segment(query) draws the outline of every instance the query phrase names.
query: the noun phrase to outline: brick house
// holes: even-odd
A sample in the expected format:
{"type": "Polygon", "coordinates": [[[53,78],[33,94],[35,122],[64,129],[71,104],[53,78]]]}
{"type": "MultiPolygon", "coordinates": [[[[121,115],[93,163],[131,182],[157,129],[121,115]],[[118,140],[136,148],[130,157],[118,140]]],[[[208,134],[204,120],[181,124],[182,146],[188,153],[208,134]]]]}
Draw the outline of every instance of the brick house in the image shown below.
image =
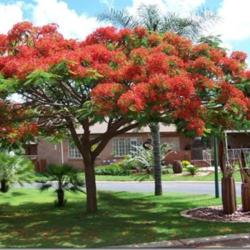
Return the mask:
{"type": "MultiPolygon", "coordinates": [[[[160,127],[161,139],[161,143],[166,143],[171,144],[175,152],[170,154],[166,158],[166,163],[171,163],[175,160],[188,160],[198,166],[211,166],[213,155],[210,148],[202,144],[199,138],[188,138],[181,134],[177,133],[175,125],[167,126],[161,124],[160,127]]],[[[61,164],[66,163],[79,168],[83,168],[83,164],[81,156],[75,145],[68,140],[65,140],[57,144],[53,144],[48,142],[41,138],[37,143],[30,144],[26,146],[26,155],[27,155],[36,162],[38,162],[38,168],[43,169],[48,164],[52,163],[61,164]]],[[[140,145],[151,137],[149,126],[144,128],[132,130],[122,135],[112,138],[96,160],[96,165],[104,165],[121,160],[125,156],[129,154],[134,145],[140,145]]],[[[227,159],[237,160],[240,154],[240,150],[243,149],[245,153],[250,153],[250,131],[226,131],[226,138],[225,142],[227,150],[227,159]]],[[[105,124],[97,124],[91,128],[91,132],[92,136],[103,133],[106,129],[105,124]]],[[[78,130],[78,135],[82,134],[82,130],[78,130]]]]}
{"type": "MultiPolygon", "coordinates": [[[[46,141],[44,139],[40,139],[37,143],[30,144],[26,146],[26,154],[32,159],[39,162],[42,169],[47,164],[54,163],[59,164],[66,163],[79,168],[83,168],[83,164],[81,156],[75,145],[68,140],[65,140],[57,144],[53,144],[46,141]]],[[[132,130],[122,135],[112,138],[96,160],[96,165],[104,165],[121,160],[126,155],[130,153],[134,145],[139,145],[141,144],[151,137],[149,127],[142,127],[144,128],[132,130]]],[[[161,143],[169,143],[176,152],[175,154],[170,154],[167,160],[169,164],[176,159],[184,159],[191,160],[191,145],[193,140],[177,133],[174,125],[166,126],[161,124],[160,127],[161,139],[161,143]]],[[[103,133],[106,129],[105,124],[97,124],[90,128],[93,137],[97,134],[103,133]]],[[[78,130],[78,135],[82,134],[82,130],[78,130]]]]}

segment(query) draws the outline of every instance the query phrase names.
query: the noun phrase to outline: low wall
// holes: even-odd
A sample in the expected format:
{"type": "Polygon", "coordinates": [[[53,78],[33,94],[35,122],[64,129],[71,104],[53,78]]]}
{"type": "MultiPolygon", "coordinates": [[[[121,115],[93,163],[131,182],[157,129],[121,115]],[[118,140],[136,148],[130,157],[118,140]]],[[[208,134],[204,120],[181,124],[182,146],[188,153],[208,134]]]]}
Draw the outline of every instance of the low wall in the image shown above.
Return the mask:
{"type": "Polygon", "coordinates": [[[166,157],[165,160],[165,164],[171,164],[175,161],[177,160],[181,161],[186,160],[191,161],[191,151],[189,150],[179,150],[181,151],[173,152],[169,153],[166,157]]]}

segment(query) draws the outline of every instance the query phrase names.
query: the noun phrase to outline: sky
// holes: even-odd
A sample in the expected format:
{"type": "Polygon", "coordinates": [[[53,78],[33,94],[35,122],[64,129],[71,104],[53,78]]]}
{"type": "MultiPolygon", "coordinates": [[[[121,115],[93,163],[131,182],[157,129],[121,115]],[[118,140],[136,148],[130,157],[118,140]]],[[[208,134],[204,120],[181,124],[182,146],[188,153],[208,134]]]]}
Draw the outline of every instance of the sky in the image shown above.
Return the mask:
{"type": "Polygon", "coordinates": [[[28,20],[32,22],[36,25],[43,25],[49,23],[58,23],[60,32],[66,37],[71,38],[83,39],[98,27],[103,26],[107,26],[107,23],[103,23],[97,20],[97,15],[111,8],[120,9],[126,9],[130,13],[135,15],[138,8],[141,4],[153,4],[157,5],[164,15],[167,11],[175,12],[181,16],[185,15],[200,8],[207,8],[217,13],[219,17],[219,21],[205,33],[207,34],[220,35],[224,46],[231,50],[238,50],[245,51],[249,55],[248,62],[250,66],[250,13],[249,15],[250,4],[250,0],[0,0],[0,33],[6,33],[16,23],[24,20],[28,20]]]}

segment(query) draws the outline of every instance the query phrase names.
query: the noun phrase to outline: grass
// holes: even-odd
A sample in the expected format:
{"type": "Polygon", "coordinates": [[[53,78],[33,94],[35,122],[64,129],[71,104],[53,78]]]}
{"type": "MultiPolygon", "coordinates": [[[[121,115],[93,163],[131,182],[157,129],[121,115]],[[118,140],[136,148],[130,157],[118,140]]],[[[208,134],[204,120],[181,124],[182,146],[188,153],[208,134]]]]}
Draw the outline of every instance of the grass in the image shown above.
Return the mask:
{"type": "MultiPolygon", "coordinates": [[[[211,173],[205,176],[201,176],[197,175],[194,176],[186,174],[184,175],[177,175],[170,173],[171,174],[166,174],[162,175],[162,180],[165,181],[214,181],[214,173],[211,173]]],[[[145,177],[145,176],[138,174],[133,174],[135,175],[122,176],[102,175],[96,175],[96,179],[99,181],[137,181],[142,179],[145,181],[153,181],[153,177],[149,175],[145,177]]],[[[234,173],[235,181],[241,181],[240,173],[238,172],[234,173]]],[[[219,179],[221,179],[221,174],[219,174],[219,179]]]]}
{"type": "Polygon", "coordinates": [[[108,192],[99,193],[99,212],[95,215],[88,215],[84,212],[85,208],[84,195],[80,193],[73,194],[67,193],[68,202],[66,207],[62,209],[55,208],[53,204],[55,197],[54,191],[46,191],[41,193],[39,190],[31,189],[15,189],[8,193],[4,194],[0,194],[0,248],[58,248],[71,247],[69,248],[99,247],[119,245],[166,240],[170,240],[194,237],[200,237],[233,233],[240,233],[249,232],[249,224],[203,222],[187,219],[180,216],[180,211],[195,207],[220,204],[220,200],[206,195],[198,195],[168,194],[161,197],[156,197],[151,195],[121,192],[114,193],[108,192]]]}

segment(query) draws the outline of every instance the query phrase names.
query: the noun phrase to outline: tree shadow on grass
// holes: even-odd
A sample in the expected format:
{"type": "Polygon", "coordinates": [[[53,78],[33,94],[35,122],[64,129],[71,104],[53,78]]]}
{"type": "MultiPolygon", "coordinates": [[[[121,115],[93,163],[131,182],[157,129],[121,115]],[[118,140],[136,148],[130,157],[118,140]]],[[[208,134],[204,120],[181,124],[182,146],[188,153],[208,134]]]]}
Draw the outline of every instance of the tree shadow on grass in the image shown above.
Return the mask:
{"type": "Polygon", "coordinates": [[[11,192],[11,195],[14,196],[23,196],[24,195],[23,192],[19,192],[15,191],[16,192],[11,192]]]}
{"type": "Polygon", "coordinates": [[[93,215],[89,215],[85,213],[85,205],[83,201],[69,202],[65,208],[61,209],[57,209],[50,203],[46,203],[40,204],[29,202],[16,206],[12,206],[8,204],[1,204],[0,211],[0,247],[45,247],[55,248],[72,247],[76,248],[89,247],[96,247],[129,244],[190,237],[200,237],[204,236],[236,232],[240,230],[242,232],[249,231],[249,224],[242,225],[223,223],[200,222],[187,219],[180,216],[180,211],[190,208],[211,203],[219,202],[207,196],[184,196],[186,195],[156,197],[143,194],[139,194],[122,192],[113,193],[109,192],[101,192],[99,195],[99,210],[97,214],[93,215]]]}

